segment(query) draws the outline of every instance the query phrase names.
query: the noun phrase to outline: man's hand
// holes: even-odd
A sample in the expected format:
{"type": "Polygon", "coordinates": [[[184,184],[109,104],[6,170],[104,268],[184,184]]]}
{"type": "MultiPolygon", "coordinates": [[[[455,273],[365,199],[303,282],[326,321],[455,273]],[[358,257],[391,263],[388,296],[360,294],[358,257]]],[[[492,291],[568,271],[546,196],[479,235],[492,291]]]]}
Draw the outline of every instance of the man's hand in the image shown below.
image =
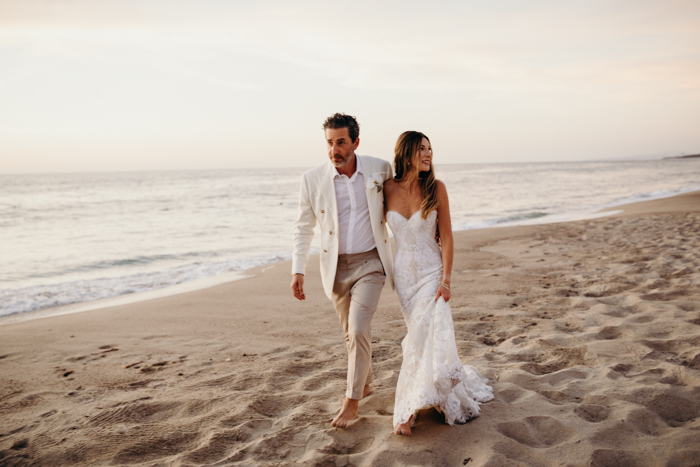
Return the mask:
{"type": "Polygon", "coordinates": [[[292,274],[292,281],[290,287],[295,298],[299,300],[305,300],[305,296],[303,288],[304,282],[304,275],[300,274],[292,274]]]}

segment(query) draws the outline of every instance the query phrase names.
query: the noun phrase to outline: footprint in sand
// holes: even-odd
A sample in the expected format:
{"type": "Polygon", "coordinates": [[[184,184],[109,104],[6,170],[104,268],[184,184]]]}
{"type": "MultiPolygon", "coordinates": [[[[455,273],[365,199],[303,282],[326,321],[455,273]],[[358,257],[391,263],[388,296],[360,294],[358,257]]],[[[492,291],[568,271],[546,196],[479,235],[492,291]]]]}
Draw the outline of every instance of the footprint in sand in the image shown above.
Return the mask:
{"type": "Polygon", "coordinates": [[[589,422],[596,423],[606,420],[608,417],[611,410],[607,407],[591,404],[582,404],[574,409],[574,413],[581,418],[589,422]]]}
{"type": "Polygon", "coordinates": [[[622,332],[619,327],[608,326],[603,328],[602,330],[597,333],[597,337],[602,340],[611,340],[620,338],[622,336],[622,332]]]}
{"type": "Polygon", "coordinates": [[[628,322],[632,323],[645,324],[656,320],[657,318],[656,316],[650,315],[639,315],[628,319],[628,322]]]}
{"type": "Polygon", "coordinates": [[[374,437],[362,438],[358,440],[353,440],[343,437],[337,435],[331,434],[335,440],[329,445],[319,450],[319,452],[326,454],[340,455],[343,454],[352,454],[364,452],[370,448],[374,442],[374,437]]]}
{"type": "Polygon", "coordinates": [[[681,450],[673,453],[666,464],[667,467],[680,466],[696,466],[700,465],[700,450],[694,449],[689,449],[685,450],[681,450]]]}
{"type": "Polygon", "coordinates": [[[593,453],[588,464],[591,467],[604,467],[627,466],[647,465],[643,459],[644,456],[623,450],[601,449],[593,452],[593,453]]]}
{"type": "Polygon", "coordinates": [[[675,391],[671,390],[659,395],[658,395],[645,404],[648,409],[655,413],[665,421],[669,426],[674,427],[682,426],[686,422],[697,418],[700,414],[700,403],[697,402],[697,397],[687,396],[679,394],[674,394],[675,391]]]}
{"type": "Polygon", "coordinates": [[[545,416],[527,417],[521,421],[515,421],[502,423],[497,426],[498,431],[505,436],[512,439],[521,444],[531,447],[547,447],[560,444],[568,439],[574,434],[574,430],[553,418],[545,416]]]}
{"type": "Polygon", "coordinates": [[[511,404],[517,401],[531,393],[526,391],[519,387],[513,385],[513,387],[505,389],[499,391],[495,394],[496,400],[500,400],[506,403],[511,404]]]}
{"type": "Polygon", "coordinates": [[[655,436],[659,436],[669,429],[660,417],[656,414],[644,409],[636,409],[627,414],[627,422],[631,424],[637,431],[646,435],[655,436]]]}
{"type": "Polygon", "coordinates": [[[588,375],[586,371],[581,370],[571,368],[573,369],[567,369],[554,373],[549,374],[540,378],[540,381],[548,384],[552,386],[556,386],[568,381],[575,380],[579,380],[586,379],[588,375]]]}

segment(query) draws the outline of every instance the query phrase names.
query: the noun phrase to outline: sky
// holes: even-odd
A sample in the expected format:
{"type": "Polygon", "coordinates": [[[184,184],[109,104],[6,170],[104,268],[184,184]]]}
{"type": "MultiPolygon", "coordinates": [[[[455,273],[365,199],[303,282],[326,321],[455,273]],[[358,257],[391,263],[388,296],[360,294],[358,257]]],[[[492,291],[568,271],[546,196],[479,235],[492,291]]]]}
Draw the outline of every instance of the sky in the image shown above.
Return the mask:
{"type": "Polygon", "coordinates": [[[700,2],[696,0],[476,1],[465,0],[334,2],[323,1],[107,0],[0,0],[0,173],[218,169],[315,166],[326,160],[322,123],[331,113],[342,112],[356,116],[361,126],[359,153],[391,160],[397,136],[405,130],[420,130],[431,138],[436,163],[528,162],[644,158],[700,153],[700,2]]]}

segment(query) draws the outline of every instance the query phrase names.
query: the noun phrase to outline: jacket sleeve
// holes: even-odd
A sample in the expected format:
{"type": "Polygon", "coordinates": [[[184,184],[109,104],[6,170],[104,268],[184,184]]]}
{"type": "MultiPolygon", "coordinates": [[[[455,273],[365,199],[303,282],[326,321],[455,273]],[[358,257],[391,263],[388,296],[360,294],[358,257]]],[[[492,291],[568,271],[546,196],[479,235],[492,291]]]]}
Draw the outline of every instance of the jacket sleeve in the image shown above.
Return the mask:
{"type": "Polygon", "coordinates": [[[317,220],[312,208],[308,182],[306,176],[302,176],[300,190],[298,212],[297,220],[294,225],[292,267],[292,274],[305,274],[305,270],[308,262],[310,248],[314,234],[314,227],[316,226],[317,220]]]}

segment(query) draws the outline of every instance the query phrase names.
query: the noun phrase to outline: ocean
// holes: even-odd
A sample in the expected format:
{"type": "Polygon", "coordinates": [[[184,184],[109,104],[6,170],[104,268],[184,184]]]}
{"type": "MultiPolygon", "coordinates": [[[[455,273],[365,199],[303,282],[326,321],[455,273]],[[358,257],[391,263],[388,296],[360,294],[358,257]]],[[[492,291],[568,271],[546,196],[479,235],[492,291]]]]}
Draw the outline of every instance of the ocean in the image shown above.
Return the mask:
{"type": "MultiPolygon", "coordinates": [[[[9,315],[154,290],[208,278],[212,278],[291,258],[293,222],[296,216],[300,175],[309,168],[58,174],[0,174],[0,317],[9,315]]],[[[591,217],[598,210],[632,202],[665,197],[700,189],[700,159],[670,159],[645,161],[436,165],[436,174],[448,188],[454,230],[564,221],[591,217]]],[[[319,243],[315,241],[312,252],[317,252],[319,243]]]]}

